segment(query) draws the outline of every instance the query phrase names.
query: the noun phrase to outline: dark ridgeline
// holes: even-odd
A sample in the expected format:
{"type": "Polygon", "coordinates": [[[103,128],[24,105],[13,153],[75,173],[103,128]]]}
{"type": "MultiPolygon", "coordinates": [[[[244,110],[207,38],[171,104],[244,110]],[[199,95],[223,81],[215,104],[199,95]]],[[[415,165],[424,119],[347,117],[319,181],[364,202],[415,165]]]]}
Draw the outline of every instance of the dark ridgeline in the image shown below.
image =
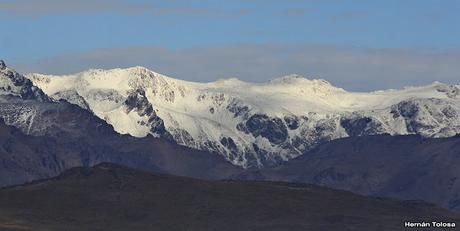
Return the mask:
{"type": "MultiPolygon", "coordinates": [[[[124,135],[120,135],[111,130],[102,120],[97,128],[91,123],[83,123],[91,121],[87,116],[78,121],[79,132],[82,132],[81,136],[74,136],[76,133],[68,134],[64,132],[60,132],[54,136],[32,136],[23,134],[19,129],[6,125],[0,119],[0,186],[22,184],[29,181],[57,176],[68,168],[79,166],[91,166],[103,162],[110,162],[154,172],[187,176],[208,179],[221,179],[242,171],[241,169],[229,163],[219,156],[181,146],[164,140],[151,137],[139,139],[124,135]],[[100,127],[107,126],[107,128],[100,127]]],[[[77,106],[65,105],[71,108],[80,110],[77,106]]],[[[82,115],[91,116],[85,111],[82,115]]],[[[74,112],[69,114],[76,115],[74,112]]]]}
{"type": "Polygon", "coordinates": [[[310,183],[367,195],[391,197],[402,199],[418,199],[431,202],[452,210],[460,211],[460,160],[460,136],[439,139],[427,138],[412,135],[406,136],[397,136],[382,135],[376,136],[351,137],[332,141],[319,146],[313,150],[297,158],[276,167],[264,169],[257,171],[249,171],[231,178],[243,180],[266,180],[310,183]]]}
{"type": "Polygon", "coordinates": [[[60,177],[0,190],[0,230],[6,230],[65,231],[79,230],[185,230],[192,231],[221,230],[238,231],[253,230],[326,230],[331,231],[358,230],[405,230],[404,221],[430,221],[460,222],[460,217],[446,210],[421,202],[400,201],[392,199],[366,197],[343,191],[329,189],[312,185],[268,182],[207,181],[189,178],[143,172],[111,164],[101,164],[91,168],[74,168],[65,172],[60,177]]]}

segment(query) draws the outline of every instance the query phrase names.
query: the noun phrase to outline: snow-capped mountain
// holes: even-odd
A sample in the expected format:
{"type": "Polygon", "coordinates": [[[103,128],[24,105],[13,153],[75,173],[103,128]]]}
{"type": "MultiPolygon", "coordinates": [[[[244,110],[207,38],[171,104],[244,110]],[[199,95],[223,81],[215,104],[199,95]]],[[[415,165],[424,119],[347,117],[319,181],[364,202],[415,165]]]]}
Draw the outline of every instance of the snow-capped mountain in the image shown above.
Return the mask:
{"type": "Polygon", "coordinates": [[[87,110],[63,100],[56,100],[47,96],[40,88],[36,86],[27,78],[10,68],[6,66],[4,62],[0,60],[0,118],[6,125],[13,126],[20,129],[24,133],[28,135],[41,136],[53,136],[58,137],[63,133],[69,134],[75,137],[90,133],[107,134],[113,132],[113,127],[87,110]]]}
{"type": "Polygon", "coordinates": [[[121,135],[114,131],[113,127],[89,111],[64,100],[56,100],[49,97],[29,80],[0,61],[0,187],[20,184],[34,180],[52,177],[71,167],[84,166],[90,166],[103,162],[115,163],[143,170],[206,179],[221,179],[240,172],[240,168],[233,165],[220,156],[178,145],[172,142],[151,137],[139,139],[126,135],[121,135]]]}
{"type": "Polygon", "coordinates": [[[207,83],[198,83],[174,79],[151,71],[142,67],[106,70],[95,69],[72,75],[60,76],[36,74],[26,75],[30,80],[52,98],[63,99],[87,109],[114,126],[115,130],[120,133],[141,137],[151,134],[169,139],[186,146],[218,153],[234,164],[246,167],[259,167],[275,164],[298,156],[313,148],[317,144],[342,137],[381,134],[418,134],[429,137],[447,137],[460,133],[460,87],[436,82],[428,86],[363,93],[349,92],[333,86],[325,80],[310,80],[298,75],[292,75],[273,80],[267,83],[247,83],[234,78],[207,83]]]}
{"type": "Polygon", "coordinates": [[[8,96],[17,97],[26,100],[49,101],[50,99],[44,94],[42,90],[35,86],[33,84],[30,80],[21,75],[14,70],[6,66],[3,60],[0,60],[0,96],[8,96]]]}

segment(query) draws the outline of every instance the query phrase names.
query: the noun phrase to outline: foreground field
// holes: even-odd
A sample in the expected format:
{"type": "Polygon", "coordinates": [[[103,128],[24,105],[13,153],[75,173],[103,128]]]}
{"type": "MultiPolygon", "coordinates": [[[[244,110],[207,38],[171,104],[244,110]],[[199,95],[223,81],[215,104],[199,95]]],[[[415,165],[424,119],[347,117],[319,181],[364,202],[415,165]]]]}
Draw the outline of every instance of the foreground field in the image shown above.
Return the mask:
{"type": "Polygon", "coordinates": [[[165,175],[158,175],[134,170],[110,164],[102,164],[92,168],[74,168],[57,177],[52,179],[0,190],[0,230],[148,230],[330,230],[403,230],[405,221],[460,221],[459,216],[448,211],[422,202],[406,202],[390,199],[366,197],[346,192],[311,185],[268,182],[210,181],[165,175]]]}

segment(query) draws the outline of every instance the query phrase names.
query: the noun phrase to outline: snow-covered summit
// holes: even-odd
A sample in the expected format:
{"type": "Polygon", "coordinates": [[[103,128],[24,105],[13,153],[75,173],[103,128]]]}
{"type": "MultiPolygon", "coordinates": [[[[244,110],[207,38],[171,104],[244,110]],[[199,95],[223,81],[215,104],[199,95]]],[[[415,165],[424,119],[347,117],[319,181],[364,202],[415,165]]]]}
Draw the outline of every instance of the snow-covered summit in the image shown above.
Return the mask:
{"type": "Polygon", "coordinates": [[[41,101],[45,101],[49,98],[44,94],[42,90],[37,87],[33,85],[31,81],[7,66],[3,60],[0,60],[0,96],[14,96],[19,97],[23,99],[33,99],[41,101]]]}
{"type": "Polygon", "coordinates": [[[175,79],[141,67],[105,70],[95,69],[71,75],[59,76],[36,74],[29,74],[28,78],[54,99],[63,99],[92,111],[98,116],[114,126],[116,131],[140,137],[150,134],[171,139],[186,146],[215,152],[225,156],[232,163],[246,167],[268,165],[295,157],[310,149],[319,143],[346,136],[381,134],[420,134],[426,136],[450,136],[460,132],[460,86],[436,83],[426,86],[405,88],[400,90],[388,90],[365,93],[346,91],[320,79],[308,79],[298,75],[290,75],[264,83],[249,83],[233,78],[206,83],[199,83],[175,79]]]}
{"type": "Polygon", "coordinates": [[[342,90],[343,92],[343,89],[337,88],[327,81],[323,79],[311,79],[311,80],[301,75],[295,74],[292,74],[284,76],[271,80],[269,83],[273,84],[292,85],[298,85],[296,84],[305,85],[311,85],[319,87],[326,87],[335,88],[338,90],[342,90]]]}

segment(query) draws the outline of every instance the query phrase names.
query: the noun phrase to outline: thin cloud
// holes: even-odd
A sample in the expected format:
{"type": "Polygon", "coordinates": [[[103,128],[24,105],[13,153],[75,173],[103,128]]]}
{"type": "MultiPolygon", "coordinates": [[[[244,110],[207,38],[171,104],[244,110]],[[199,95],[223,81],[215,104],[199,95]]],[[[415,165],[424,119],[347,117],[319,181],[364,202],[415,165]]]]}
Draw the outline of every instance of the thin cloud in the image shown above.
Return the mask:
{"type": "Polygon", "coordinates": [[[443,51],[424,49],[377,49],[352,47],[285,45],[274,44],[254,45],[247,45],[215,47],[207,47],[178,50],[152,47],[144,47],[101,49],[75,54],[69,54],[43,60],[33,64],[18,63],[14,64],[20,72],[36,72],[60,74],[77,72],[91,68],[104,68],[127,67],[140,65],[176,78],[195,81],[211,81],[222,78],[235,77],[252,82],[264,82],[274,78],[293,73],[304,75],[308,78],[322,78],[348,90],[364,91],[393,88],[399,88],[410,85],[424,85],[436,81],[454,84],[459,84],[460,74],[460,66],[458,62],[460,58],[460,50],[443,51]]]}
{"type": "Polygon", "coordinates": [[[43,0],[39,1],[31,0],[13,0],[0,2],[0,8],[1,10],[11,14],[21,14],[44,15],[56,13],[81,12],[93,12],[114,11],[128,13],[146,11],[151,10],[152,6],[148,5],[134,4],[127,4],[120,1],[96,0],[82,0],[78,1],[64,0],[43,0]]]}
{"type": "Polygon", "coordinates": [[[235,16],[248,14],[252,11],[248,9],[239,9],[233,10],[193,7],[165,7],[144,3],[136,3],[120,0],[81,0],[77,1],[71,0],[9,0],[5,1],[0,1],[0,12],[5,12],[8,14],[15,15],[43,16],[52,14],[75,13],[90,13],[113,12],[123,14],[134,14],[138,13],[158,15],[176,14],[187,15],[230,15],[235,16]]]}

